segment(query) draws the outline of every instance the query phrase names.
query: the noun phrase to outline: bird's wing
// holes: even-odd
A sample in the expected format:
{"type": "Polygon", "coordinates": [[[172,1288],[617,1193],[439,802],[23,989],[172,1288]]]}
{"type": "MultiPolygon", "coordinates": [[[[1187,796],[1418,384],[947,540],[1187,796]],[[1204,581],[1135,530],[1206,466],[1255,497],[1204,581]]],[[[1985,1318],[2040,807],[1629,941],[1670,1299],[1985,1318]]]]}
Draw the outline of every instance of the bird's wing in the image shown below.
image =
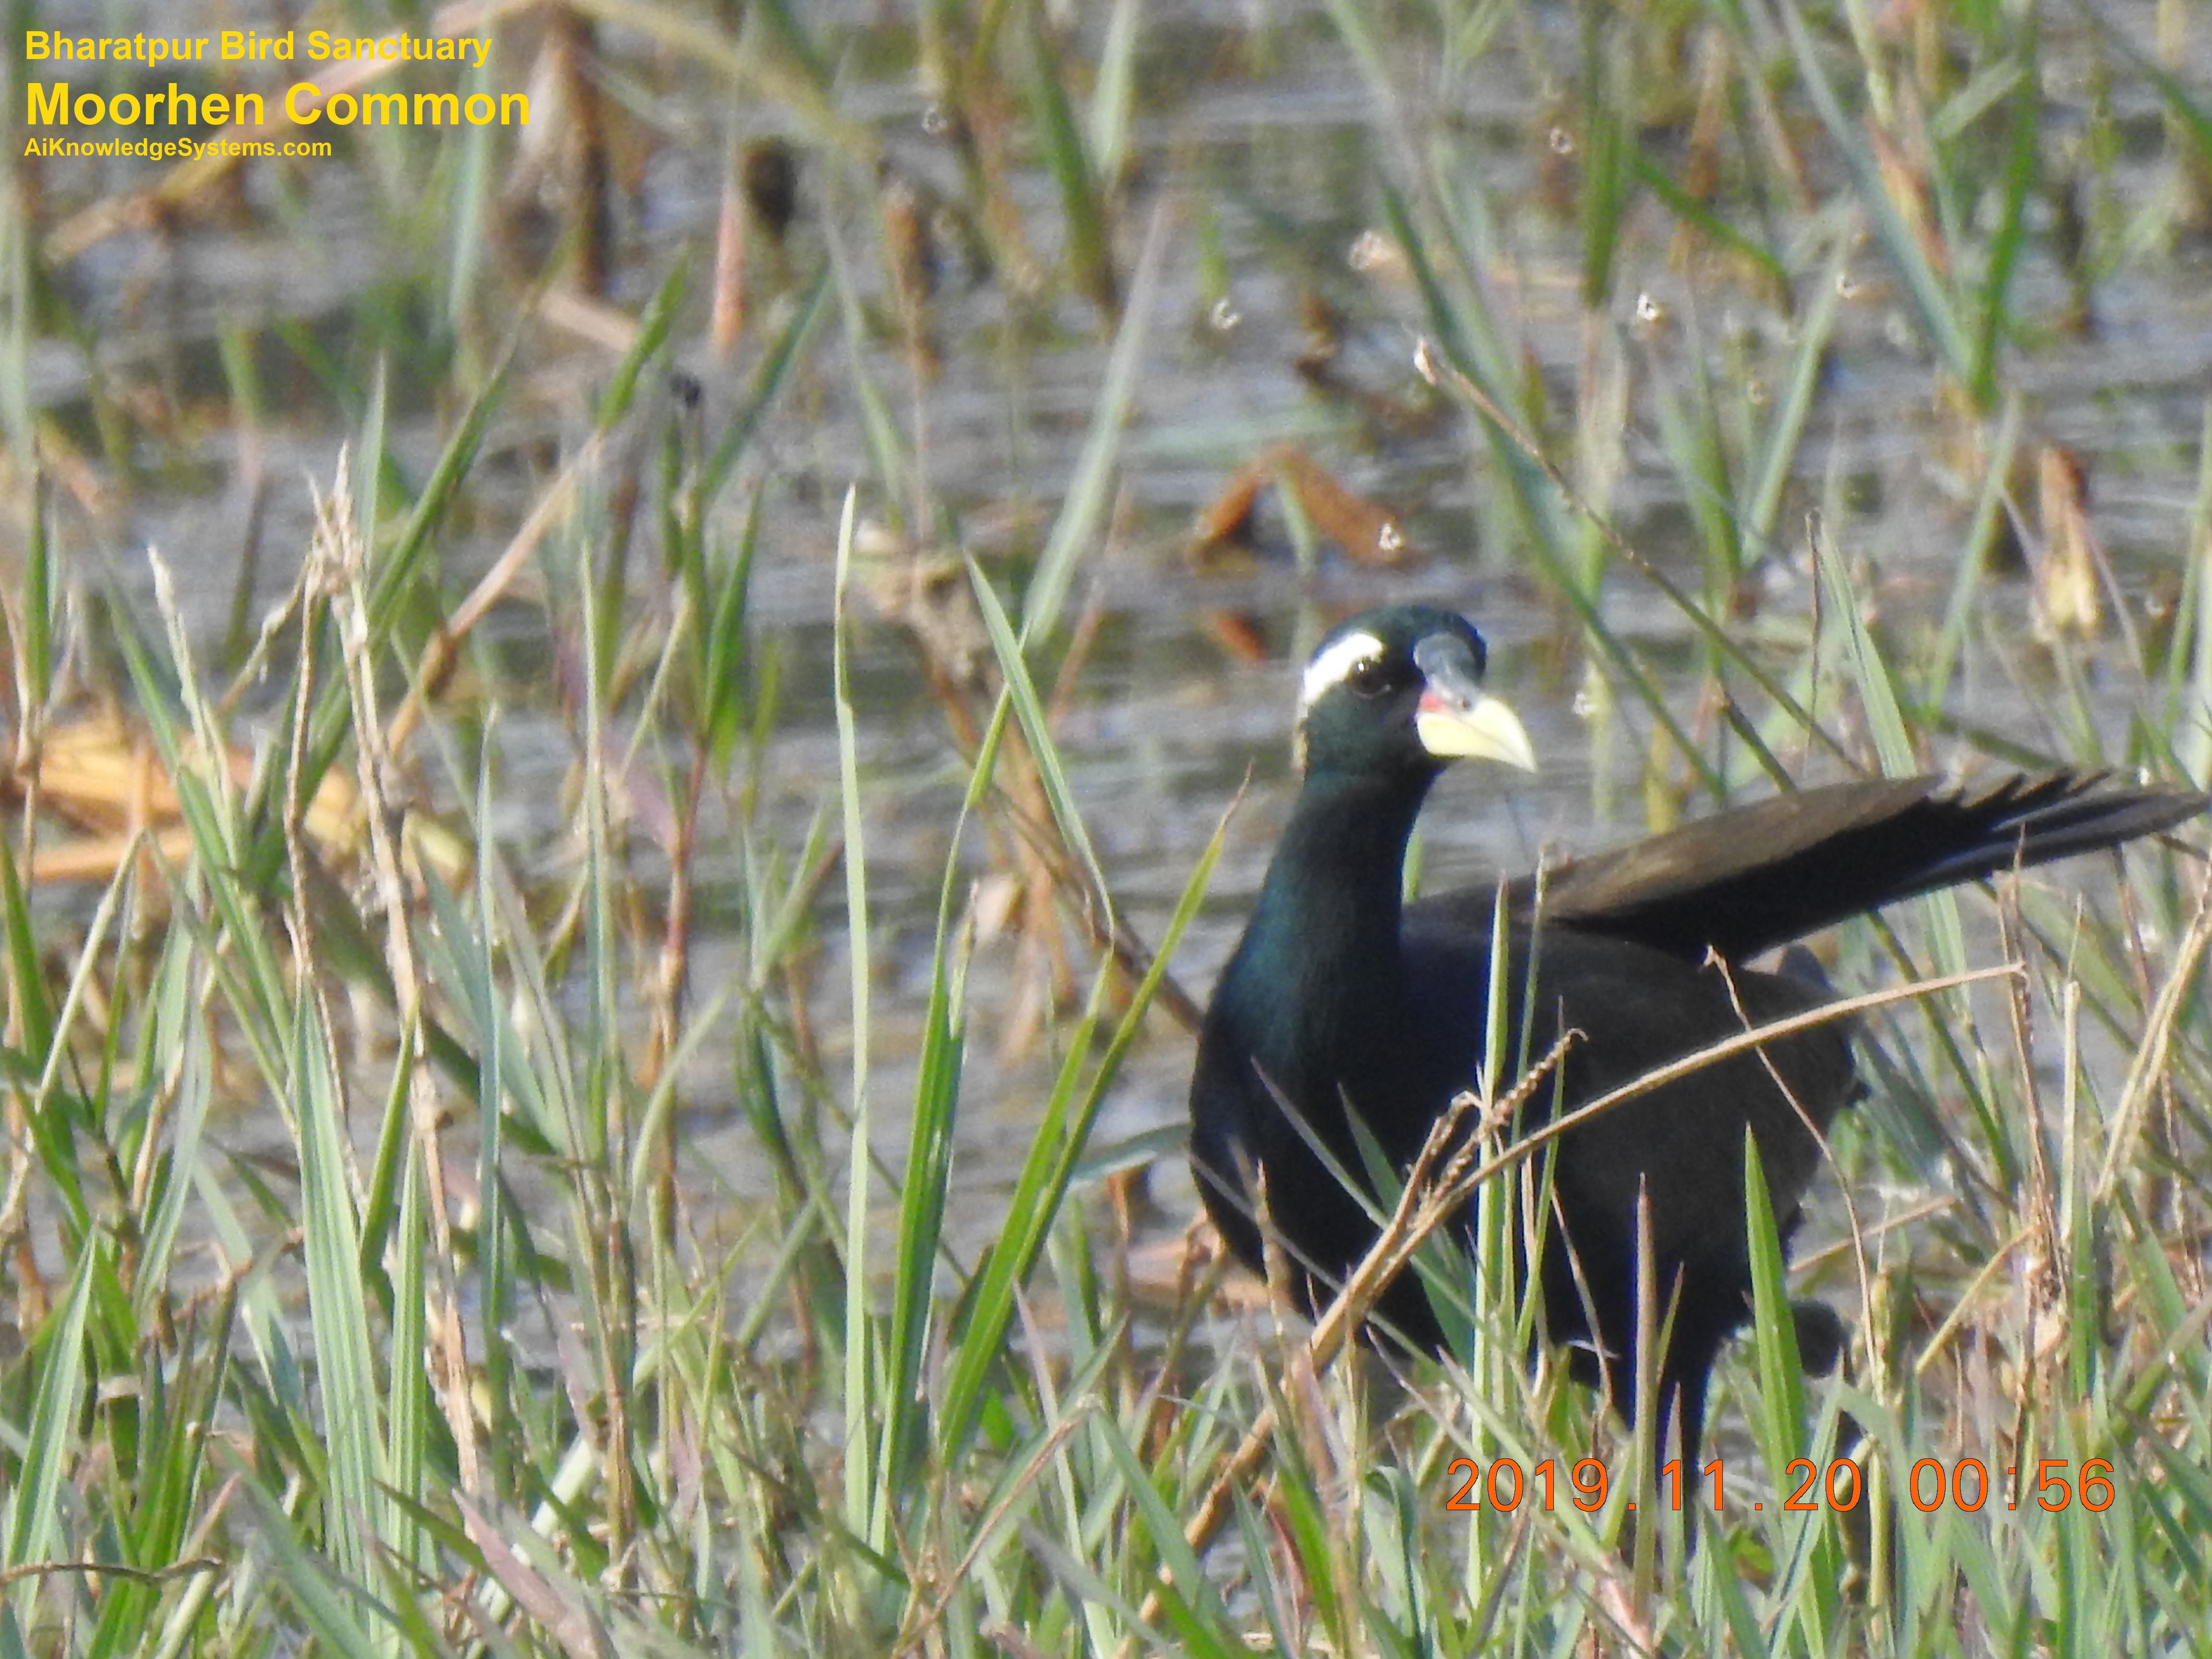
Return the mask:
{"type": "MultiPolygon", "coordinates": [[[[1963,788],[1936,777],[1852,782],[1808,789],[1729,810],[1613,850],[1550,866],[1544,873],[1541,912],[1547,922],[1628,940],[1694,961],[1712,948],[1730,959],[1746,957],[1881,905],[1969,879],[2117,844],[2179,823],[2206,809],[2203,795],[2114,783],[2105,774],[2059,772],[2033,777],[2014,775],[1982,789],[1963,788]]],[[[1477,889],[1433,902],[1456,913],[1488,913],[1492,895],[1477,889]]],[[[1535,908],[1535,878],[1523,877],[1507,890],[1512,912],[1524,916],[1535,908]]]]}

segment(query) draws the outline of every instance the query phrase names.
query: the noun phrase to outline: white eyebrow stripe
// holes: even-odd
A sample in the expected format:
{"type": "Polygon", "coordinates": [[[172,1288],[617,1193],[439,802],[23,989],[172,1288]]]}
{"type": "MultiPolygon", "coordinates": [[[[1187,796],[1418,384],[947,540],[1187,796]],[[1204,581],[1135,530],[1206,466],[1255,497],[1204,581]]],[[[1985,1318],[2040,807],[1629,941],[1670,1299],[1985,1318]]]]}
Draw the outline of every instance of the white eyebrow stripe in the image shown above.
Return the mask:
{"type": "Polygon", "coordinates": [[[1302,678],[1300,709],[1309,709],[1319,697],[1340,682],[1361,663],[1381,659],[1386,650],[1381,640],[1364,631],[1349,634],[1331,642],[1314,658],[1306,669],[1302,678]]]}

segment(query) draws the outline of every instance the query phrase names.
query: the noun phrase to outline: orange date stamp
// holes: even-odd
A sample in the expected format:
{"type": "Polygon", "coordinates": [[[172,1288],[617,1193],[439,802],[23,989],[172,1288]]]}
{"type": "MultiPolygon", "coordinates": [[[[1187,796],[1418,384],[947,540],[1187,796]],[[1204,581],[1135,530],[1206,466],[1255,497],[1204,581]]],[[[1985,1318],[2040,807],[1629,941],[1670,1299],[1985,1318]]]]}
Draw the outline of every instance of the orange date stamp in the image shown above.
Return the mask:
{"type": "MultiPolygon", "coordinates": [[[[1913,1507],[1926,1514],[1948,1504],[1965,1512],[1979,1512],[1996,1494],[2008,1510],[2034,1505],[2054,1514],[2075,1504],[2095,1513],[2109,1510],[2117,1497],[2109,1459],[2083,1461],[2075,1479],[2071,1459],[2045,1458],[2032,1465],[2033,1485],[2022,1485],[2023,1466],[2006,1465],[2002,1473],[2009,1487],[1999,1491],[1982,1459],[1965,1455],[1948,1464],[1929,1456],[1911,1464],[1905,1488],[1913,1507]]],[[[1525,1501],[1549,1513],[1563,1501],[1587,1513],[1603,1507],[1612,1483],[1607,1464],[1595,1458],[1583,1458],[1564,1469],[1556,1459],[1547,1458],[1525,1469],[1519,1460],[1507,1456],[1483,1463],[1462,1456],[1447,1466],[1447,1511],[1516,1510],[1525,1501]]],[[[1859,1462],[1845,1456],[1830,1460],[1825,1466],[1802,1457],[1791,1460],[1776,1489],[1790,1488],[1778,1507],[1785,1511],[1851,1510],[1866,1493],[1866,1476],[1859,1462]]],[[[1684,1505],[1683,1467],[1679,1458],[1662,1464],[1659,1471],[1660,1504],[1679,1512],[1684,1505]]],[[[1724,1507],[1725,1460],[1716,1458],[1695,1472],[1703,1479],[1716,1513],[1724,1507]]],[[[1750,1505],[1755,1512],[1766,1508],[1763,1498],[1750,1505]]]]}

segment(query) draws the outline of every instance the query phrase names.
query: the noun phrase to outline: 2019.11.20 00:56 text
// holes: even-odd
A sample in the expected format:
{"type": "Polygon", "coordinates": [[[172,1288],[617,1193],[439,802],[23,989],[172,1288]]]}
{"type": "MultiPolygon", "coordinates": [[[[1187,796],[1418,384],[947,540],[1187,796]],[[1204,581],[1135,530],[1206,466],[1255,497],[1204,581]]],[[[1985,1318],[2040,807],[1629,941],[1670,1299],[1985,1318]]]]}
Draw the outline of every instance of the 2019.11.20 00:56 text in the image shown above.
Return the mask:
{"type": "MultiPolygon", "coordinates": [[[[1526,1470],[1515,1457],[1497,1458],[1486,1465],[1465,1457],[1452,1460],[1447,1469],[1447,1510],[1516,1510],[1526,1500],[1550,1512],[1562,1498],[1587,1513],[1603,1507],[1612,1482],[1608,1468],[1601,1460],[1584,1457],[1562,1473],[1558,1460],[1547,1458],[1526,1470]]],[[[2110,1508],[2116,1497],[2110,1460],[2095,1458],[2082,1462],[2076,1480],[2070,1459],[2041,1459],[2031,1467],[2033,1481],[2024,1492],[2017,1484],[2022,1466],[2004,1466],[2002,1478],[2015,1484],[2008,1493],[1999,1493],[2008,1510],[2030,1504],[2055,1513],[2075,1503],[2096,1513],[2110,1508]]],[[[1910,1502],[1924,1513],[1949,1504],[1969,1513],[1982,1510],[1993,1494],[1989,1469],[1981,1459],[1966,1455],[1948,1463],[1926,1456],[1911,1464],[1905,1486],[1910,1502]]],[[[1783,1510],[1854,1510],[1865,1492],[1865,1475],[1858,1462],[1844,1456],[1821,1465],[1808,1458],[1792,1459],[1778,1488],[1789,1489],[1778,1505],[1783,1510]]],[[[1679,1458],[1662,1464],[1658,1473],[1661,1502],[1676,1511],[1683,1507],[1683,1470],[1679,1458]]],[[[1725,1460],[1716,1458],[1698,1469],[1717,1513],[1724,1506],[1725,1460]]],[[[1754,1511],[1766,1508],[1763,1500],[1753,1503],[1754,1511]]]]}

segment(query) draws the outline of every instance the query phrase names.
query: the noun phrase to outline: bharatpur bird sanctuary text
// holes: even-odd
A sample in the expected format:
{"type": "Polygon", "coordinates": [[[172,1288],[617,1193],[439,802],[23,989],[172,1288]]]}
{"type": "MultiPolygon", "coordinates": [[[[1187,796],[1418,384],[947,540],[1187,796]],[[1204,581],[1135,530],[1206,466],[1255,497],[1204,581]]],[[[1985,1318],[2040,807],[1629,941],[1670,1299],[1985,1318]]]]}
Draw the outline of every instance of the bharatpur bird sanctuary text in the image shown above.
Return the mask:
{"type": "MultiPolygon", "coordinates": [[[[370,91],[333,89],[310,79],[295,82],[282,93],[190,91],[173,81],[161,91],[81,91],[67,81],[27,78],[27,125],[31,127],[233,125],[267,129],[272,98],[281,112],[277,119],[298,125],[485,126],[529,124],[528,95],[446,90],[370,91]]],[[[489,60],[489,41],[483,37],[396,34],[355,38],[316,29],[306,32],[226,31],[204,36],[74,36],[41,31],[26,32],[23,55],[27,64],[266,63],[371,66],[426,64],[480,70],[489,60]]],[[[154,141],[179,155],[204,147],[194,141],[154,141]]],[[[33,137],[26,153],[41,153],[56,141],[33,137]]]]}

